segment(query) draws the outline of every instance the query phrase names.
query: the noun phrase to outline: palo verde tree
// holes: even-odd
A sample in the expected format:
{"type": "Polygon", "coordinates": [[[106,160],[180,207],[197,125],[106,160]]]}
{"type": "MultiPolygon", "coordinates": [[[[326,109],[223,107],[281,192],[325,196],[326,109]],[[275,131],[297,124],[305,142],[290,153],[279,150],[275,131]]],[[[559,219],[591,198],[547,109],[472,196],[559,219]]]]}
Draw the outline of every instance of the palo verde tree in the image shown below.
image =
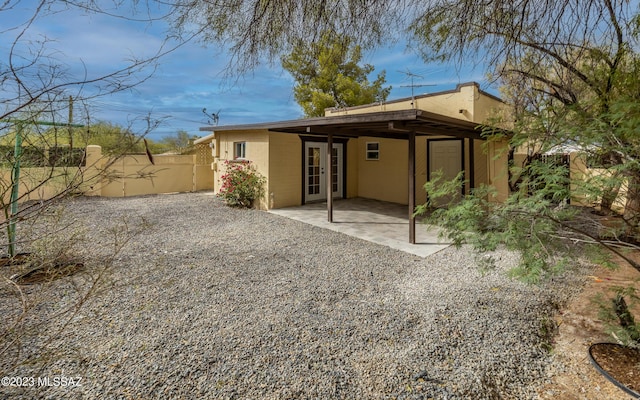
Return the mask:
{"type": "MultiPolygon", "coordinates": [[[[505,99],[513,105],[511,148],[529,146],[524,164],[514,166],[513,175],[519,181],[538,179],[545,173],[534,162],[542,154],[569,147],[579,150],[610,170],[604,179],[583,179],[571,182],[582,196],[598,201],[605,212],[611,208],[611,193],[616,194],[618,187],[627,187],[622,231],[614,236],[620,240],[622,235],[637,240],[640,217],[640,171],[637,160],[640,156],[636,106],[638,94],[638,43],[639,13],[637,4],[622,0],[580,1],[517,2],[468,0],[459,2],[441,1],[433,2],[429,13],[413,22],[412,28],[416,38],[423,44],[425,51],[440,59],[483,57],[488,65],[496,66],[491,73],[504,84],[505,99]]],[[[559,198],[568,194],[562,192],[564,185],[550,185],[545,196],[559,198]]],[[[519,189],[513,193],[524,202],[519,189]]],[[[536,187],[545,186],[542,179],[536,187]]]]}
{"type": "MultiPolygon", "coordinates": [[[[584,151],[596,154],[609,165],[625,170],[618,175],[626,180],[629,190],[624,219],[633,226],[638,226],[640,176],[632,165],[638,154],[620,154],[620,148],[635,148],[633,140],[617,123],[614,108],[633,99],[637,92],[637,80],[638,4],[624,0],[576,1],[520,2],[498,1],[487,2],[469,0],[461,2],[435,1],[430,12],[414,22],[412,29],[425,50],[435,59],[483,58],[487,64],[495,66],[491,72],[497,80],[501,80],[507,92],[506,98],[514,105],[515,119],[523,128],[516,127],[515,146],[525,142],[538,144],[538,152],[546,151],[555,146],[570,144],[584,151]],[[608,126],[607,132],[589,125],[596,119],[608,126]],[[581,128],[568,130],[570,126],[581,128]]],[[[606,196],[602,199],[605,208],[611,208],[606,196]]]]}
{"type": "MultiPolygon", "coordinates": [[[[615,253],[640,272],[640,265],[630,252],[639,250],[640,230],[640,111],[638,107],[640,83],[640,55],[637,50],[639,42],[640,14],[637,3],[622,0],[521,2],[468,0],[459,2],[433,1],[430,13],[415,21],[411,29],[433,59],[483,58],[486,63],[494,67],[491,73],[503,86],[504,99],[513,107],[509,120],[497,118],[495,122],[511,128],[510,153],[524,152],[520,162],[511,157],[510,176],[511,193],[502,205],[486,201],[493,195],[488,188],[480,188],[457,204],[433,212],[431,218],[446,227],[448,234],[456,243],[472,242],[481,250],[491,250],[501,243],[519,251],[522,256],[520,265],[514,272],[525,279],[538,280],[570,264],[574,250],[584,251],[606,264],[607,260],[598,257],[615,253]],[[567,166],[544,161],[546,155],[570,150],[580,152],[587,163],[602,170],[600,174],[571,176],[567,166]],[[591,203],[600,213],[609,214],[620,190],[624,189],[625,202],[619,218],[605,220],[583,208],[569,206],[565,203],[573,197],[591,203]]],[[[628,322],[629,313],[622,293],[637,299],[634,287],[620,291],[612,301],[614,310],[632,341],[638,344],[640,326],[628,322]]],[[[489,140],[504,139],[504,132],[489,128],[484,131],[489,140]]],[[[441,189],[430,184],[428,188],[432,199],[440,195],[441,189]]],[[[428,203],[420,211],[428,209],[428,203]]]]}
{"type": "Polygon", "coordinates": [[[324,110],[333,107],[345,107],[361,105],[386,100],[391,88],[382,86],[385,82],[385,71],[380,72],[374,82],[369,82],[368,77],[374,70],[374,66],[369,64],[359,65],[362,58],[362,48],[358,45],[352,45],[352,39],[348,37],[339,37],[335,33],[325,32],[318,42],[307,43],[301,42],[295,46],[290,54],[282,58],[282,66],[295,78],[294,97],[303,110],[306,117],[313,117],[324,116],[324,110]]]}

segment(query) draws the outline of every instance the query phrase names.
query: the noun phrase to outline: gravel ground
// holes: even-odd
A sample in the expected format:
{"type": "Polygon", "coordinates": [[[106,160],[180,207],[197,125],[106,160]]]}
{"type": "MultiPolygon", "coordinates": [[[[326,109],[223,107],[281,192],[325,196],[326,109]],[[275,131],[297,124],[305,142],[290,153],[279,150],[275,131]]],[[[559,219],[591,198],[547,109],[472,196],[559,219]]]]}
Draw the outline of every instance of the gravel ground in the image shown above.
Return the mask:
{"type": "MultiPolygon", "coordinates": [[[[245,399],[452,399],[535,398],[538,387],[549,378],[551,361],[545,349],[546,322],[553,311],[578,291],[581,282],[564,276],[542,286],[532,286],[508,279],[505,272],[517,259],[507,252],[493,254],[499,261],[497,270],[481,273],[468,249],[449,248],[425,259],[261,211],[229,209],[207,192],[119,199],[79,198],[66,201],[66,220],[84,228],[77,251],[86,260],[86,271],[71,278],[60,279],[50,286],[36,285],[25,287],[26,295],[48,294],[53,300],[34,308],[36,316],[50,316],[77,297],[74,287],[82,290],[109,260],[116,231],[139,231],[114,258],[103,285],[77,314],[64,313],[72,319],[62,335],[55,332],[68,318],[50,318],[44,330],[55,338],[47,341],[25,337],[23,357],[48,354],[50,364],[41,369],[37,364],[13,366],[10,357],[0,357],[2,376],[48,378],[26,388],[0,386],[0,398],[245,399]]],[[[3,282],[0,286],[0,312],[15,316],[15,290],[3,282]]],[[[69,236],[77,231],[69,228],[62,231],[69,236]]]]}

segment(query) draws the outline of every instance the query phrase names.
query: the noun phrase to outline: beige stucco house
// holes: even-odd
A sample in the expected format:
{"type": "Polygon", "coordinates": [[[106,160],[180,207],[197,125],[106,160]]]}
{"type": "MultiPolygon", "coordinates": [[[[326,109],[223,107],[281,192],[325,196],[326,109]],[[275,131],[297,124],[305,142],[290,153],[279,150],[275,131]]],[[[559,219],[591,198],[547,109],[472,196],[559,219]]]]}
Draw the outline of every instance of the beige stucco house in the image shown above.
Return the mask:
{"type": "Polygon", "coordinates": [[[324,117],[243,125],[202,127],[201,131],[212,132],[195,143],[209,145],[213,158],[214,190],[218,192],[225,161],[241,158],[251,160],[267,181],[266,194],[260,203],[260,208],[267,209],[301,205],[318,201],[327,201],[329,208],[333,198],[361,197],[409,205],[409,210],[427,199],[423,187],[433,171],[442,170],[446,177],[454,177],[459,171],[464,171],[467,183],[463,189],[465,193],[481,184],[493,185],[504,199],[508,193],[506,153],[502,156],[501,143],[490,143],[486,146],[478,126],[494,113],[504,107],[504,103],[496,97],[481,90],[476,82],[459,85],[453,90],[363,106],[326,110],[324,117]],[[327,196],[330,187],[333,196],[327,196]]]}

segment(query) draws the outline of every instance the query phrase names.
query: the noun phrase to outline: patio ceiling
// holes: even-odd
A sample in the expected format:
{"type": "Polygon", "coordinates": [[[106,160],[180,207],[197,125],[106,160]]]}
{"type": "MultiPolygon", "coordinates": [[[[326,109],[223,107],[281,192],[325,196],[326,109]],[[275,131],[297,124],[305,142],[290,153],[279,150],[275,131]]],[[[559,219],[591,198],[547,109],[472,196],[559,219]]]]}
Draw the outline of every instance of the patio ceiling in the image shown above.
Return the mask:
{"type": "MultiPolygon", "coordinates": [[[[263,129],[271,131],[296,134],[315,135],[323,135],[331,134],[337,137],[355,137],[364,136],[406,139],[411,131],[418,136],[428,135],[435,136],[442,135],[451,137],[481,139],[481,131],[478,124],[425,111],[412,109],[413,110],[389,111],[360,114],[353,114],[338,116],[313,118],[263,123],[223,126],[213,126],[200,128],[201,131],[229,131],[263,129]]],[[[205,137],[198,141],[206,140],[205,137]]]]}

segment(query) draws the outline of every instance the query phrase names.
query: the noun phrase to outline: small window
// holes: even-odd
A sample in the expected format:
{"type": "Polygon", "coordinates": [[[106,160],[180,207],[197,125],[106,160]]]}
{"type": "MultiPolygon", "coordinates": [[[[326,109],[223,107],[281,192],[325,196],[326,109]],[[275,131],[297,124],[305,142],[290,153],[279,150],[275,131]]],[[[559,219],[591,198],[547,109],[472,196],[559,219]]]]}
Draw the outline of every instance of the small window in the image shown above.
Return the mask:
{"type": "Polygon", "coordinates": [[[234,159],[245,159],[246,157],[246,142],[234,142],[234,159]]]}
{"type": "Polygon", "coordinates": [[[379,160],[379,142],[366,142],[366,160],[379,160]]]}

